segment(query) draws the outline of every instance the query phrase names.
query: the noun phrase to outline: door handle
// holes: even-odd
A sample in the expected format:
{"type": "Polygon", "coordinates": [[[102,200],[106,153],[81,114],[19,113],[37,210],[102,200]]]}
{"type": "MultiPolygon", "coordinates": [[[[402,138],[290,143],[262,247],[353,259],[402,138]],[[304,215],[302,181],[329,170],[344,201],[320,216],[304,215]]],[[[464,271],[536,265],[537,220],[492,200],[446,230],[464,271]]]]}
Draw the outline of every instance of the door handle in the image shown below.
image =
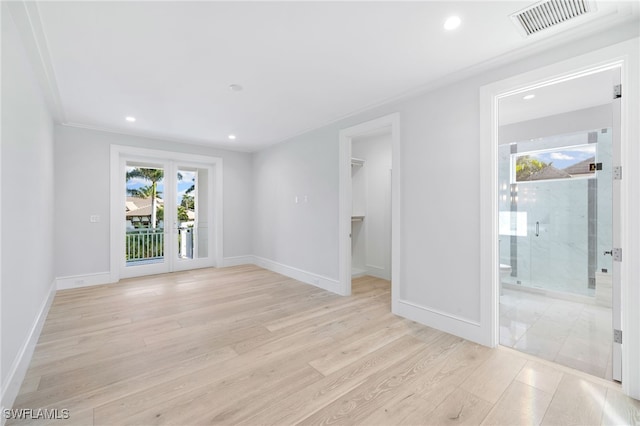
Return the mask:
{"type": "Polygon", "coordinates": [[[539,235],[539,222],[536,222],[535,235],[537,238],[539,235]]]}
{"type": "Polygon", "coordinates": [[[613,255],[613,251],[604,251],[604,253],[602,254],[607,255],[613,255]]]}

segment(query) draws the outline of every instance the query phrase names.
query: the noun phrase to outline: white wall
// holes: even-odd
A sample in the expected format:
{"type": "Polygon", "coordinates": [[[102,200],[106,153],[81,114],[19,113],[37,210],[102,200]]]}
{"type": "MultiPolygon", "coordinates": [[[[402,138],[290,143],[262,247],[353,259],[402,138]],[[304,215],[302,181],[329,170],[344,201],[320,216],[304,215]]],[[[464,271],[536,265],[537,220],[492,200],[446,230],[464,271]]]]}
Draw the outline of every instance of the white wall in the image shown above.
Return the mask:
{"type": "Polygon", "coordinates": [[[392,160],[391,145],[391,133],[357,137],[352,140],[352,155],[357,158],[364,159],[366,163],[360,168],[354,168],[353,193],[352,197],[354,201],[354,214],[365,214],[365,219],[361,222],[355,222],[352,227],[354,250],[352,254],[352,265],[363,269],[370,275],[389,280],[391,279],[391,164],[392,160]],[[362,209],[356,209],[356,200],[361,197],[362,209]],[[360,186],[356,185],[358,177],[362,179],[360,186]]]}
{"type": "Polygon", "coordinates": [[[522,141],[531,139],[551,136],[570,133],[585,130],[606,128],[611,126],[612,116],[612,109],[611,104],[606,104],[585,109],[558,114],[551,116],[518,122],[500,126],[499,133],[499,144],[503,144],[522,141]]]}
{"type": "Polygon", "coordinates": [[[322,129],[302,136],[289,143],[282,143],[260,152],[254,153],[254,191],[255,195],[254,216],[254,254],[258,257],[326,277],[337,278],[338,272],[337,235],[338,231],[338,200],[337,196],[338,176],[338,145],[329,143],[338,134],[333,130],[322,129]]]}
{"type": "MultiPolygon", "coordinates": [[[[256,254],[292,267],[338,279],[338,237],[337,233],[338,189],[338,138],[340,130],[391,113],[400,112],[401,140],[400,159],[401,201],[400,234],[401,244],[400,275],[400,299],[405,302],[402,314],[416,320],[475,341],[485,341],[481,333],[480,228],[480,136],[479,91],[486,84],[567,59],[567,52],[578,55],[627,39],[629,27],[619,32],[613,31],[552,48],[522,60],[480,73],[470,78],[404,100],[393,102],[291,139],[256,153],[254,158],[255,206],[256,211],[254,249],[256,254]],[[311,209],[292,204],[294,194],[310,194],[311,209]]],[[[637,37],[637,28],[631,31],[637,37]]]]}
{"type": "Polygon", "coordinates": [[[25,373],[44,318],[53,294],[53,213],[54,207],[53,122],[19,35],[8,11],[3,3],[2,8],[2,91],[1,197],[2,201],[1,224],[2,265],[1,274],[1,360],[2,406],[7,407],[12,404],[25,373]]]}
{"type": "Polygon", "coordinates": [[[221,150],[199,146],[58,125],[55,129],[55,274],[56,278],[107,273],[110,267],[109,250],[110,236],[109,232],[110,192],[109,172],[110,162],[110,146],[114,144],[202,155],[208,155],[223,158],[223,247],[225,258],[252,254],[252,202],[253,198],[251,154],[221,150]],[[89,215],[100,215],[101,221],[97,223],[89,223],[89,215]]]}

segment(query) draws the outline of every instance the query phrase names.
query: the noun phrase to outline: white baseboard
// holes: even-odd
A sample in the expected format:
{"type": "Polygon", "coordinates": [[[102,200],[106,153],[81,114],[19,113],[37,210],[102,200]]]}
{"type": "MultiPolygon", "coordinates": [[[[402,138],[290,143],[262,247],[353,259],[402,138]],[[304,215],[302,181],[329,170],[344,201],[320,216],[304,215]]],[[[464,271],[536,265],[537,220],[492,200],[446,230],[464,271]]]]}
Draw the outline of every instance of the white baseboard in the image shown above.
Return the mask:
{"type": "Polygon", "coordinates": [[[99,285],[107,284],[112,282],[111,276],[109,272],[104,272],[102,273],[80,275],[56,278],[56,285],[58,290],[62,290],[99,285]]]}
{"type": "Polygon", "coordinates": [[[241,265],[252,264],[300,281],[338,294],[340,286],[338,281],[324,276],[279,263],[272,260],[252,255],[243,255],[245,256],[226,257],[223,261],[223,267],[237,266],[241,265]]]}
{"type": "Polygon", "coordinates": [[[340,294],[340,282],[337,280],[289,266],[267,259],[253,255],[255,265],[303,282],[335,293],[340,294]]]}
{"type": "Polygon", "coordinates": [[[243,265],[250,264],[255,264],[256,260],[255,261],[255,256],[251,255],[243,255],[245,256],[225,257],[223,261],[222,267],[227,267],[243,265]]]}
{"type": "Polygon", "coordinates": [[[4,425],[6,421],[4,414],[4,409],[12,407],[18,394],[27,371],[36,345],[38,341],[40,334],[56,292],[56,283],[55,279],[51,284],[47,297],[44,301],[34,322],[29,333],[12,364],[3,387],[0,399],[1,403],[1,424],[4,425]]]}
{"type": "Polygon", "coordinates": [[[391,277],[389,271],[385,268],[373,265],[368,264],[366,265],[367,275],[369,275],[378,278],[390,281],[391,277]]]}
{"type": "Polygon", "coordinates": [[[366,274],[367,276],[367,271],[364,269],[356,267],[352,267],[351,270],[351,276],[353,280],[353,278],[357,278],[364,277],[366,274]]]}
{"type": "Polygon", "coordinates": [[[489,346],[482,332],[481,324],[477,322],[426,307],[417,305],[400,299],[397,304],[397,313],[395,310],[393,313],[408,319],[453,335],[487,346],[489,346]]]}

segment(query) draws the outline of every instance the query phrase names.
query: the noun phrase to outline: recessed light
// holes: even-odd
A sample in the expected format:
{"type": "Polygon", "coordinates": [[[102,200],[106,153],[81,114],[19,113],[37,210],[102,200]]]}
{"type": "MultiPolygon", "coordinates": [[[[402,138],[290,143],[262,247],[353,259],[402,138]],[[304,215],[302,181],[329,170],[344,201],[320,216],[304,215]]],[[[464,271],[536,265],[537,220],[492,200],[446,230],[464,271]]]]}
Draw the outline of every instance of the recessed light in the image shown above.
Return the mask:
{"type": "Polygon", "coordinates": [[[459,27],[461,23],[461,19],[457,16],[452,16],[448,18],[447,18],[444,24],[444,28],[447,30],[453,30],[459,27]]]}
{"type": "Polygon", "coordinates": [[[125,119],[126,121],[131,122],[135,122],[136,120],[136,118],[131,116],[127,116],[125,119]]]}
{"type": "Polygon", "coordinates": [[[232,134],[229,134],[228,137],[230,140],[234,140],[236,139],[236,135],[232,134]]]}
{"type": "Polygon", "coordinates": [[[534,98],[535,98],[535,94],[530,94],[523,96],[522,100],[530,100],[534,98]]]}
{"type": "Polygon", "coordinates": [[[237,84],[232,84],[229,86],[230,90],[235,91],[242,91],[243,89],[243,87],[241,85],[237,84]]]}

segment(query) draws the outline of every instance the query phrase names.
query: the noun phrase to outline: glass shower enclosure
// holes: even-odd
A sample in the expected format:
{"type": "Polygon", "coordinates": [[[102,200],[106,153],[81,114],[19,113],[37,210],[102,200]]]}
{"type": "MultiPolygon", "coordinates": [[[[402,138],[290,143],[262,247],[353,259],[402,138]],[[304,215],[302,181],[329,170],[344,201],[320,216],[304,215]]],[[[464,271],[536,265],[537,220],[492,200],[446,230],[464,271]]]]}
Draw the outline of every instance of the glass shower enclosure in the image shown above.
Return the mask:
{"type": "Polygon", "coordinates": [[[605,128],[510,143],[499,146],[499,231],[500,263],[511,267],[511,276],[503,278],[502,283],[507,286],[523,286],[550,293],[567,293],[590,297],[595,296],[597,273],[611,273],[612,256],[604,253],[612,249],[612,130],[605,128]]]}

